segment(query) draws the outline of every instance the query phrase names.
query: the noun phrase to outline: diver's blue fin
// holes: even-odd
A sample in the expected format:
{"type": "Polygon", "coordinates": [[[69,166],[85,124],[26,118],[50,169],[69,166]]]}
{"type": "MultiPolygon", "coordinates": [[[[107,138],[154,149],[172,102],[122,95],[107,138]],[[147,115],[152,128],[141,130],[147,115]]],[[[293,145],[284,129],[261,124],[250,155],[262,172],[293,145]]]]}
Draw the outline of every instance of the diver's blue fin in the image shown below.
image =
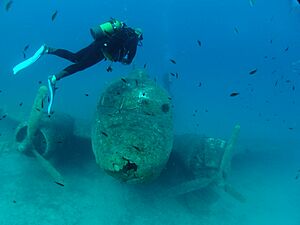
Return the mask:
{"type": "Polygon", "coordinates": [[[55,87],[53,83],[51,81],[49,77],[48,82],[49,90],[50,94],[50,98],[48,106],[48,115],[51,115],[51,110],[53,102],[54,97],[55,87]]]}
{"type": "Polygon", "coordinates": [[[26,68],[31,65],[39,59],[47,50],[47,48],[45,44],[41,46],[33,56],[20,63],[13,68],[13,73],[14,75],[18,73],[20,71],[26,68]]]}

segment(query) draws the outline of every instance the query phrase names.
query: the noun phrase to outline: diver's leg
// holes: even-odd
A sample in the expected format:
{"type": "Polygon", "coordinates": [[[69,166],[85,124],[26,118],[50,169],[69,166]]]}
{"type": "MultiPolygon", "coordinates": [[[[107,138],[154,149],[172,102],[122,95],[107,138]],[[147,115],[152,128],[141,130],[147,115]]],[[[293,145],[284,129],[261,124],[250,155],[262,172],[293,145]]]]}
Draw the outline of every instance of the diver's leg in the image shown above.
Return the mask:
{"type": "Polygon", "coordinates": [[[79,59],[77,60],[79,61],[67,67],[57,74],[53,75],[48,78],[48,82],[50,93],[50,101],[48,107],[48,114],[50,115],[53,102],[56,81],[68,76],[69,76],[77,72],[85,69],[99,62],[104,59],[104,56],[101,50],[101,49],[94,48],[90,48],[90,50],[84,53],[87,53],[79,57],[79,54],[75,56],[75,60],[79,59]]]}
{"type": "Polygon", "coordinates": [[[75,73],[83,70],[94,65],[102,60],[103,60],[104,57],[100,57],[93,60],[88,60],[76,63],[69,66],[64,69],[57,74],[55,76],[57,81],[63,78],[73,74],[75,73]]]}
{"type": "Polygon", "coordinates": [[[74,63],[78,62],[79,60],[76,54],[67,50],[63,49],[57,49],[49,47],[47,47],[47,54],[50,54],[55,55],[62,58],[66,59],[74,63]]]}
{"type": "Polygon", "coordinates": [[[86,63],[81,63],[81,61],[90,61],[90,59],[97,57],[99,57],[100,54],[102,54],[101,49],[102,45],[101,47],[102,42],[98,41],[94,41],[88,46],[82,49],[75,53],[72,52],[64,49],[57,49],[49,47],[47,47],[46,53],[49,54],[55,55],[62,58],[66,59],[74,63],[84,64],[86,63]]]}
{"type": "Polygon", "coordinates": [[[78,60],[79,61],[90,61],[96,58],[101,57],[102,57],[103,54],[102,53],[103,41],[94,41],[88,46],[82,49],[75,53],[76,57],[78,60]]]}

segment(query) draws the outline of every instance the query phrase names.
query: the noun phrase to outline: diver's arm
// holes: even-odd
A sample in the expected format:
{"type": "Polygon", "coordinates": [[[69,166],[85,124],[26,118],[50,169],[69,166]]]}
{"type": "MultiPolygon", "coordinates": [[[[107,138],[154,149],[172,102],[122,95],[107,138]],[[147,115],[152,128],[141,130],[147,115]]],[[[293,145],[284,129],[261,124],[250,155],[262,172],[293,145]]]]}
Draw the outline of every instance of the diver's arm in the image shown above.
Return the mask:
{"type": "Polygon", "coordinates": [[[128,60],[128,64],[130,64],[135,56],[136,54],[137,48],[137,44],[135,44],[133,48],[129,51],[127,59],[128,60]]]}
{"type": "Polygon", "coordinates": [[[134,39],[130,41],[128,54],[126,56],[128,57],[124,57],[121,61],[122,64],[126,64],[127,65],[131,64],[132,61],[136,54],[138,41],[134,39]]]}

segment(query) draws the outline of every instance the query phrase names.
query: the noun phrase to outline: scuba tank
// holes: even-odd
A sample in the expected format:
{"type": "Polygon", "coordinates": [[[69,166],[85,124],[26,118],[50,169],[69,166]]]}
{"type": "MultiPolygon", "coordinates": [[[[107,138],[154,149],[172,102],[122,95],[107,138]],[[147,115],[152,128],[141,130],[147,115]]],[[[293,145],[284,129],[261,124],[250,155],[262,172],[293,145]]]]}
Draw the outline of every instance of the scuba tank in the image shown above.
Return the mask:
{"type": "Polygon", "coordinates": [[[102,24],[98,25],[95,27],[90,29],[91,34],[94,40],[98,40],[104,37],[110,36],[113,35],[114,32],[120,29],[124,26],[124,23],[120,21],[115,19],[111,19],[111,20],[102,24]]]}

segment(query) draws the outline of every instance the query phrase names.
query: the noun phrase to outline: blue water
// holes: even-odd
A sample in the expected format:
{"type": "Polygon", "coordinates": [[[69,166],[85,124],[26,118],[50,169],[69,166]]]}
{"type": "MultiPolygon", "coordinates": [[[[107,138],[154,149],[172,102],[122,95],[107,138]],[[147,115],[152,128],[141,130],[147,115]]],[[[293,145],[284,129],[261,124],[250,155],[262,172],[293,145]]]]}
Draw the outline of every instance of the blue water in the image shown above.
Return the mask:
{"type": "Polygon", "coordinates": [[[133,65],[127,66],[115,63],[111,74],[105,71],[110,62],[103,62],[60,81],[53,110],[67,113],[78,120],[91,124],[98,98],[108,83],[121,75],[126,75],[134,67],[142,67],[146,64],[149,75],[163,86],[163,76],[170,72],[178,72],[179,78],[171,77],[171,92],[174,108],[174,134],[194,133],[227,139],[236,123],[241,124],[241,133],[233,164],[231,181],[248,199],[242,204],[222,194],[209,210],[202,210],[199,199],[191,197],[181,201],[174,199],[148,198],[148,190],[137,190],[133,187],[121,184],[102,172],[91,159],[86,165],[68,162],[68,167],[63,169],[70,184],[63,189],[52,184],[33,159],[20,155],[9,142],[13,140],[15,123],[0,120],[0,142],[4,143],[0,150],[0,224],[194,224],[277,224],[300,225],[300,179],[294,179],[300,167],[300,101],[300,64],[292,65],[300,59],[300,8],[290,0],[257,0],[252,8],[248,1],[187,0],[183,1],[139,1],[133,0],[97,1],[93,0],[79,1],[28,0],[24,1],[14,0],[9,11],[5,10],[6,1],[1,1],[0,20],[1,29],[0,48],[0,116],[4,113],[16,120],[26,120],[40,82],[46,84],[47,77],[68,66],[69,62],[53,56],[44,56],[36,63],[16,76],[12,76],[12,67],[23,60],[23,48],[28,44],[27,56],[32,55],[42,44],[76,51],[88,45],[93,40],[88,29],[113,17],[125,21],[129,26],[142,28],[144,32],[143,47],[139,47],[133,65]],[[51,22],[51,15],[58,10],[57,18],[51,22]],[[230,97],[231,92],[239,92],[238,96],[230,97]],[[177,64],[171,64],[170,58],[175,59],[177,64]],[[254,76],[248,73],[257,68],[254,76]],[[203,44],[198,46],[197,40],[203,44]]]}

